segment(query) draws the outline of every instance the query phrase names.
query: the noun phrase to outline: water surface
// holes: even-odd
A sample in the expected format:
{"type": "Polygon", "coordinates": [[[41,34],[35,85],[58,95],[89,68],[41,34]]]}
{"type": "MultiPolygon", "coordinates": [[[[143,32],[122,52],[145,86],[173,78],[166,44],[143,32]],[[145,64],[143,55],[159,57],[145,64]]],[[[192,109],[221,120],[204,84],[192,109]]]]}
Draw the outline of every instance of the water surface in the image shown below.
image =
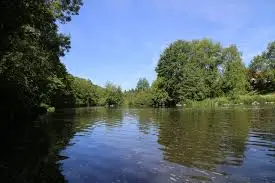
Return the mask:
{"type": "Polygon", "coordinates": [[[3,146],[0,169],[4,182],[37,182],[110,183],[114,182],[129,183],[141,182],[146,183],[191,182],[275,182],[275,117],[274,108],[270,107],[263,108],[199,109],[115,109],[95,108],[58,111],[34,123],[21,132],[9,131],[7,136],[3,137],[3,146]]]}

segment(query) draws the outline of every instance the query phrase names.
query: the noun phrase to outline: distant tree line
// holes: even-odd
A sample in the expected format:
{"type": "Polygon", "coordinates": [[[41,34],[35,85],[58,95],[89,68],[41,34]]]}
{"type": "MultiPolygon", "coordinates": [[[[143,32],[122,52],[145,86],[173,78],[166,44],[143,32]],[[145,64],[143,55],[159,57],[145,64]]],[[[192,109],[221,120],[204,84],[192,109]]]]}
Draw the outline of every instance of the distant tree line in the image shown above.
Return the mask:
{"type": "Polygon", "coordinates": [[[92,83],[89,79],[85,79],[77,77],[70,76],[71,78],[71,86],[73,95],[75,100],[72,107],[79,107],[100,106],[118,106],[122,104],[123,100],[123,93],[120,87],[110,82],[107,82],[105,86],[101,87],[92,83]]]}

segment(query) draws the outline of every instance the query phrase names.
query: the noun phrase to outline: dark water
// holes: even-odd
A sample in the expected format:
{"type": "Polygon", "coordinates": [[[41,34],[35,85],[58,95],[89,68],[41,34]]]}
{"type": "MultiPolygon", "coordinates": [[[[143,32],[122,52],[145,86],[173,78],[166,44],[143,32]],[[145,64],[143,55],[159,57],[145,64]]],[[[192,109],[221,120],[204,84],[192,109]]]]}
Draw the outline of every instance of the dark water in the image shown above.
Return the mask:
{"type": "Polygon", "coordinates": [[[83,109],[59,111],[34,123],[24,130],[19,131],[13,130],[7,131],[2,139],[2,146],[0,162],[1,182],[30,182],[41,183],[45,182],[106,183],[118,182],[123,183],[133,183],[138,182],[147,183],[188,182],[275,182],[275,109],[270,107],[265,108],[200,110],[150,109],[116,109],[108,110],[104,108],[83,109]]]}

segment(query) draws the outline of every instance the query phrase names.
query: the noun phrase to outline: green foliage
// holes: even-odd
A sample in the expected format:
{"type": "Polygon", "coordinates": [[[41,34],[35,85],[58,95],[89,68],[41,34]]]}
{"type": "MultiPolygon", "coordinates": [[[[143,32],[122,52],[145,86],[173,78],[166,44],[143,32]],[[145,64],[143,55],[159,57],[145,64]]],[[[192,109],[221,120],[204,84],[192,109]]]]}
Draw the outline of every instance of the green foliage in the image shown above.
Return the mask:
{"type": "Polygon", "coordinates": [[[243,95],[239,96],[239,100],[240,102],[248,105],[255,104],[275,104],[275,95],[269,94],[267,95],[243,95]]]}
{"type": "Polygon", "coordinates": [[[224,66],[222,80],[223,78],[222,88],[223,92],[228,96],[239,95],[247,93],[248,85],[249,87],[248,79],[245,66],[242,61],[241,59],[241,55],[236,46],[233,45],[223,50],[223,60],[224,66]]]}
{"type": "Polygon", "coordinates": [[[140,78],[138,82],[137,83],[136,90],[138,91],[142,91],[146,90],[150,88],[150,85],[147,79],[145,78],[140,78]]]}
{"type": "Polygon", "coordinates": [[[226,107],[230,106],[230,107],[234,106],[249,105],[249,106],[254,105],[274,105],[275,103],[275,95],[270,95],[272,94],[266,95],[251,95],[245,94],[247,95],[236,95],[229,97],[222,97],[214,98],[210,99],[210,98],[200,101],[195,101],[189,100],[185,102],[185,107],[199,108],[202,107],[226,107]]]}
{"type": "Polygon", "coordinates": [[[133,89],[125,92],[124,95],[124,104],[128,106],[142,107],[147,106],[152,106],[153,104],[152,97],[152,93],[148,80],[145,78],[140,78],[138,82],[135,90],[133,89]]]}
{"type": "Polygon", "coordinates": [[[55,18],[59,20],[63,23],[70,21],[71,21],[71,16],[74,15],[78,15],[78,13],[80,9],[83,4],[82,0],[51,0],[49,1],[45,1],[47,2],[52,13],[55,18]]]}
{"type": "MultiPolygon", "coordinates": [[[[135,91],[129,92],[125,95],[129,105],[149,105],[158,107],[161,106],[174,106],[179,103],[194,106],[217,106],[227,104],[237,104],[241,103],[250,104],[254,104],[267,102],[273,99],[268,99],[262,96],[248,95],[248,91],[252,90],[249,82],[250,80],[253,89],[261,93],[273,92],[275,88],[275,42],[269,44],[267,50],[260,55],[254,58],[250,66],[248,72],[242,60],[241,54],[235,45],[231,45],[227,47],[222,47],[220,43],[216,43],[207,39],[201,40],[186,41],[180,40],[176,41],[166,48],[160,57],[159,62],[156,68],[157,78],[153,83],[151,89],[146,90],[147,96],[141,91],[143,80],[140,79],[135,91]]],[[[252,91],[251,93],[256,93],[252,91]]]]}
{"type": "Polygon", "coordinates": [[[269,44],[266,51],[259,55],[254,57],[252,61],[249,66],[249,76],[250,82],[254,90],[258,91],[258,92],[263,94],[265,93],[274,92],[275,90],[275,41],[269,44]]]}
{"type": "Polygon", "coordinates": [[[1,88],[0,92],[1,100],[1,111],[7,119],[12,119],[32,115],[42,107],[47,109],[56,108],[91,106],[99,105],[118,106],[122,104],[124,99],[128,105],[143,106],[173,106],[179,103],[191,103],[195,101],[203,101],[207,103],[212,103],[211,99],[216,98],[214,104],[226,103],[228,99],[237,102],[251,103],[252,100],[262,102],[269,101],[273,102],[273,96],[259,96],[259,98],[244,95],[249,88],[248,80],[254,90],[262,94],[273,92],[275,88],[275,41],[269,44],[266,51],[254,58],[249,67],[248,73],[242,61],[241,54],[235,45],[224,48],[220,44],[207,39],[190,41],[178,40],[171,44],[161,55],[156,69],[157,78],[151,86],[146,78],[140,78],[135,89],[123,94],[120,87],[108,82],[104,88],[95,85],[89,80],[71,76],[64,65],[60,60],[70,49],[70,37],[58,32],[58,23],[68,23],[73,15],[77,15],[82,4],[82,0],[24,0],[20,1],[10,0],[3,0],[0,11],[1,22],[0,31],[0,76],[1,88]]]}
{"type": "Polygon", "coordinates": [[[152,93],[150,89],[146,89],[148,90],[133,91],[129,91],[124,93],[124,101],[125,105],[132,107],[133,106],[137,107],[141,107],[152,106],[153,104],[152,97],[152,93]]]}
{"type": "Polygon", "coordinates": [[[111,83],[112,82],[107,82],[105,86],[105,87],[104,104],[108,106],[118,106],[122,104],[123,102],[123,94],[121,90],[120,86],[117,86],[111,83]]]}
{"type": "Polygon", "coordinates": [[[201,40],[194,40],[189,42],[181,40],[176,41],[169,46],[161,55],[156,70],[158,78],[162,78],[164,84],[162,88],[168,95],[169,100],[165,101],[170,105],[174,105],[182,101],[192,100],[199,101],[204,99],[217,97],[225,95],[240,94],[244,94],[248,86],[245,67],[242,62],[240,53],[234,45],[230,46],[227,48],[223,48],[220,43],[214,43],[213,41],[206,39],[201,40]]]}
{"type": "Polygon", "coordinates": [[[93,85],[91,81],[86,79],[75,77],[74,78],[72,84],[72,88],[76,101],[76,106],[80,107],[85,106],[94,106],[99,104],[99,95],[95,85],[93,85]]]}
{"type": "Polygon", "coordinates": [[[44,103],[43,103],[39,105],[41,106],[39,107],[45,108],[43,109],[47,109],[47,112],[52,112],[50,113],[55,112],[55,107],[52,107],[44,103]]]}
{"type": "Polygon", "coordinates": [[[165,82],[164,84],[164,79],[160,77],[159,77],[153,82],[151,91],[152,93],[152,102],[153,106],[158,107],[165,106],[166,103],[169,103],[169,98],[168,93],[164,90],[165,82]]]}
{"type": "Polygon", "coordinates": [[[95,85],[94,86],[95,92],[97,101],[96,105],[99,106],[104,106],[105,104],[105,95],[106,91],[105,93],[105,88],[95,85]]]}
{"type": "Polygon", "coordinates": [[[0,38],[1,36],[0,49],[0,72],[1,92],[0,94],[3,108],[2,112],[6,115],[7,118],[13,119],[13,117],[28,116],[43,102],[59,107],[67,105],[68,100],[74,101],[70,99],[70,87],[67,78],[67,72],[65,67],[60,61],[60,57],[64,56],[70,47],[70,41],[69,37],[59,33],[57,22],[59,20],[63,22],[69,21],[72,15],[77,14],[79,9],[82,4],[82,0],[26,0],[22,1],[8,0],[4,0],[1,4],[1,9],[0,13],[1,19],[0,38]],[[66,99],[59,99],[63,97],[66,99]],[[52,101],[57,99],[59,101],[52,101]]]}
{"type": "Polygon", "coordinates": [[[75,102],[75,98],[73,94],[73,92],[71,88],[71,81],[69,80],[69,76],[67,76],[64,78],[59,78],[55,76],[53,77],[49,77],[47,83],[42,94],[41,95],[41,102],[57,108],[72,107],[74,106],[75,102]]]}

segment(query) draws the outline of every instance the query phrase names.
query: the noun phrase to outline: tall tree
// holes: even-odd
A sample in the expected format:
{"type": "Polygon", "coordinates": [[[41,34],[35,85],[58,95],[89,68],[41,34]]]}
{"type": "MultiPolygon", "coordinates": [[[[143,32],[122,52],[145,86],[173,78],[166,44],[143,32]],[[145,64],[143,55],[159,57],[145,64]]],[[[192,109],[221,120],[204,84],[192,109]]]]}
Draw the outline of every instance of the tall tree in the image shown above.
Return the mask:
{"type": "Polygon", "coordinates": [[[231,45],[223,50],[223,67],[222,71],[223,77],[223,84],[222,88],[224,93],[227,95],[238,95],[247,93],[248,87],[249,86],[247,72],[245,66],[242,61],[241,57],[241,53],[240,53],[235,45],[231,45]]]}
{"type": "Polygon", "coordinates": [[[189,99],[196,100],[200,100],[204,99],[208,97],[212,97],[216,96],[221,92],[217,89],[220,83],[219,74],[218,69],[222,62],[221,59],[221,53],[222,49],[220,43],[215,43],[207,39],[202,40],[195,40],[190,42],[181,40],[176,41],[169,46],[161,55],[159,62],[156,69],[158,76],[163,78],[165,82],[165,90],[168,94],[171,99],[171,103],[172,105],[180,101],[189,99]]]}
{"type": "Polygon", "coordinates": [[[168,94],[169,101],[169,105],[174,105],[179,102],[189,100],[202,100],[207,98],[211,98],[229,94],[241,94],[245,93],[247,86],[247,80],[245,68],[241,58],[240,53],[234,45],[227,48],[223,48],[220,43],[216,43],[208,39],[204,39],[202,40],[196,40],[190,41],[178,40],[168,46],[161,55],[156,70],[158,78],[162,78],[164,84],[163,87],[164,91],[168,94]]]}
{"type": "Polygon", "coordinates": [[[261,93],[275,92],[275,41],[270,43],[269,42],[267,49],[262,53],[261,54],[254,57],[249,66],[249,71],[250,81],[253,88],[255,90],[261,93]]]}
{"type": "MultiPolygon", "coordinates": [[[[16,0],[5,0],[1,2],[0,17],[1,17],[0,36],[0,76],[1,88],[0,95],[2,98],[1,111],[10,119],[16,116],[28,115],[34,111],[45,98],[45,94],[48,93],[47,89],[50,83],[59,80],[65,84],[69,83],[66,81],[67,72],[65,66],[61,63],[59,58],[65,55],[70,47],[70,41],[69,37],[59,33],[57,22],[60,21],[64,23],[70,20],[72,15],[77,14],[79,9],[82,4],[82,0],[24,0],[20,1],[16,0]]],[[[67,85],[65,88],[69,88],[67,85]]]]}

